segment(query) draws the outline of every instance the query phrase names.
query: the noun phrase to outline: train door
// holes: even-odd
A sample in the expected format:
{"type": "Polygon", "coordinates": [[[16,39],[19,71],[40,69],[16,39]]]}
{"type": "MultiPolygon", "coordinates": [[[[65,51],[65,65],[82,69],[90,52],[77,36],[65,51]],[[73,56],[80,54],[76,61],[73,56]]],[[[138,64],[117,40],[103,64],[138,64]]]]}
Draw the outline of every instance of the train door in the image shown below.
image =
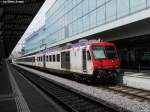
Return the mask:
{"type": "Polygon", "coordinates": [[[66,52],[66,67],[69,71],[70,67],[70,51],[66,52]]]}
{"type": "Polygon", "coordinates": [[[62,52],[61,55],[61,68],[66,68],[64,69],[70,70],[70,51],[66,51],[68,52],[62,52]]]}
{"type": "Polygon", "coordinates": [[[93,67],[91,57],[89,50],[87,50],[86,52],[86,56],[87,62],[86,60],[87,68],[87,74],[92,74],[93,72],[93,67]]]}
{"type": "Polygon", "coordinates": [[[46,62],[45,55],[43,55],[43,67],[46,68],[46,62]]]}
{"type": "Polygon", "coordinates": [[[82,52],[82,67],[84,73],[85,71],[86,73],[87,69],[86,65],[87,67],[86,62],[86,49],[83,49],[82,52]]]}

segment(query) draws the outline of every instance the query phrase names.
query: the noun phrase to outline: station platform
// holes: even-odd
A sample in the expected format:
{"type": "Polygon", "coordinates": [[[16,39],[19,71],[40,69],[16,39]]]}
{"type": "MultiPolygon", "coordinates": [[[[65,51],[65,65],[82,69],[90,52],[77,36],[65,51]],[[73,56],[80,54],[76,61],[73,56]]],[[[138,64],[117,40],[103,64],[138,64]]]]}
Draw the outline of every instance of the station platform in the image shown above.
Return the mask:
{"type": "MultiPolygon", "coordinates": [[[[23,77],[14,69],[13,69],[12,65],[8,63],[5,61],[2,66],[0,66],[1,69],[0,74],[0,112],[49,112],[65,112],[65,110],[51,99],[49,98],[45,95],[37,88],[28,81],[23,77]]],[[[78,84],[77,82],[68,80],[66,79],[59,78],[55,76],[34,70],[30,68],[18,65],[15,65],[22,68],[36,73],[37,74],[42,75],[46,77],[60,82],[62,81],[71,86],[71,84],[73,88],[78,87],[75,89],[78,89],[85,92],[89,94],[93,94],[93,92],[96,96],[94,97],[101,97],[100,95],[106,100],[108,99],[109,102],[111,102],[110,99],[107,94],[111,97],[110,93],[106,93],[105,91],[101,91],[98,87],[88,86],[90,85],[78,84]],[[74,85],[75,82],[78,86],[74,85]],[[107,97],[104,98],[104,96],[107,96],[107,97]],[[101,93],[104,92],[104,94],[101,93]]],[[[123,83],[129,86],[147,90],[150,90],[150,87],[147,85],[150,85],[150,72],[148,71],[125,71],[125,74],[123,79],[123,83]]],[[[133,102],[128,99],[128,103],[124,103],[124,104],[128,104],[127,107],[130,108],[135,104],[137,105],[137,102],[133,101],[133,102]]],[[[119,101],[115,101],[117,105],[121,104],[116,102],[122,101],[123,103],[124,99],[124,98],[120,97],[119,101]]],[[[117,100],[114,94],[113,96],[114,98],[112,102],[114,102],[114,100],[117,100]]],[[[140,103],[137,107],[138,110],[138,107],[143,103],[140,103]]]]}
{"type": "Polygon", "coordinates": [[[17,112],[17,108],[16,104],[15,99],[11,85],[10,80],[8,73],[8,70],[6,68],[6,63],[2,63],[4,64],[0,66],[0,70],[1,68],[0,73],[0,111],[3,112],[17,112]],[[9,109],[8,107],[9,105],[9,109]]]}
{"type": "Polygon", "coordinates": [[[123,83],[128,86],[137,88],[141,89],[148,90],[150,91],[150,85],[149,87],[150,83],[150,71],[146,70],[140,70],[142,71],[134,70],[125,70],[125,73],[123,79],[123,83]]]}
{"type": "Polygon", "coordinates": [[[0,65],[0,112],[66,112],[64,109],[49,97],[47,96],[35,86],[19,74],[7,61],[4,61],[2,65],[0,65]]]}
{"type": "MultiPolygon", "coordinates": [[[[150,106],[149,102],[145,101],[143,101],[136,99],[131,98],[127,96],[120,94],[115,93],[117,92],[110,91],[106,89],[106,90],[102,88],[101,89],[101,85],[94,85],[83,83],[82,83],[72,80],[62,77],[45,72],[39,70],[24,66],[16,64],[13,65],[22,69],[26,70],[28,71],[39,76],[48,80],[53,81],[60,84],[64,86],[66,86],[76,91],[81,93],[86,94],[95,98],[95,99],[99,99],[103,101],[107,102],[111,104],[116,105],[121,108],[129,110],[132,112],[150,112],[150,106]]],[[[133,71],[126,71],[124,76],[123,79],[123,83],[129,86],[134,87],[141,89],[147,89],[149,88],[147,84],[150,84],[150,79],[145,79],[141,77],[139,77],[140,74],[133,71]]],[[[140,72],[141,74],[144,72],[140,72]]]]}

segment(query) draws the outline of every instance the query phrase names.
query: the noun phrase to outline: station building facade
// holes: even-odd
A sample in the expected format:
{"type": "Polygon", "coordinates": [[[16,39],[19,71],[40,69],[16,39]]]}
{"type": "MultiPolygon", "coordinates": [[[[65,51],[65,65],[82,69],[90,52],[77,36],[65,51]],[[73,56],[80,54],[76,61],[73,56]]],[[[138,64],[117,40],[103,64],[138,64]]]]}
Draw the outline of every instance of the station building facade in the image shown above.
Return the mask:
{"type": "Polygon", "coordinates": [[[150,65],[150,50],[149,46],[150,38],[149,33],[150,35],[150,0],[56,0],[52,7],[50,7],[45,16],[46,16],[45,25],[36,32],[35,32],[26,39],[25,48],[27,53],[35,52],[41,49],[52,47],[69,42],[72,42],[79,39],[83,38],[87,38],[88,40],[93,39],[100,39],[104,41],[111,41],[117,44],[120,49],[120,53],[122,61],[124,66],[132,68],[143,68],[141,67],[148,68],[150,65]],[[145,63],[149,62],[149,64],[145,63]]]}

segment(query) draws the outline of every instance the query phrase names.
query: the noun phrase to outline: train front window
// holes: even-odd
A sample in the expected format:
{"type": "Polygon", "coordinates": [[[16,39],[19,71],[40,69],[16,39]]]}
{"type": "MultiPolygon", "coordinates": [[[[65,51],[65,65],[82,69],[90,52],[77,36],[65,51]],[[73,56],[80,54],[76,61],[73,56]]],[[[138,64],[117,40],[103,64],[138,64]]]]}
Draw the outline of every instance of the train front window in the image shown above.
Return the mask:
{"type": "Polygon", "coordinates": [[[117,58],[116,52],[114,48],[115,47],[109,46],[105,46],[106,57],[109,59],[113,59],[117,58]]]}
{"type": "Polygon", "coordinates": [[[116,54],[115,50],[113,46],[92,46],[93,54],[96,60],[97,59],[115,59],[116,58],[116,54]]]}
{"type": "Polygon", "coordinates": [[[104,51],[104,47],[102,46],[93,46],[92,48],[95,59],[105,59],[106,57],[104,51]]]}

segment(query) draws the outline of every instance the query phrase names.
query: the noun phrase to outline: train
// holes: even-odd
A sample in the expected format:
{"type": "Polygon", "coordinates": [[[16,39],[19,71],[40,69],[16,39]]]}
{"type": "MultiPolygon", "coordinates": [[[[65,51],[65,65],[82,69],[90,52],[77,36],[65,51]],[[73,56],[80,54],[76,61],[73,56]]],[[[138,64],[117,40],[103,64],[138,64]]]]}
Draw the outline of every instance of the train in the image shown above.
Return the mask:
{"type": "Polygon", "coordinates": [[[114,43],[108,42],[104,42],[95,41],[91,42],[80,42],[76,44],[64,46],[63,47],[51,48],[42,50],[36,53],[29,54],[18,58],[14,61],[15,63],[34,67],[45,69],[54,73],[72,76],[75,78],[80,78],[78,79],[85,80],[99,82],[105,83],[106,82],[116,82],[121,82],[123,74],[122,70],[121,69],[121,62],[119,56],[118,49],[114,43]]]}

